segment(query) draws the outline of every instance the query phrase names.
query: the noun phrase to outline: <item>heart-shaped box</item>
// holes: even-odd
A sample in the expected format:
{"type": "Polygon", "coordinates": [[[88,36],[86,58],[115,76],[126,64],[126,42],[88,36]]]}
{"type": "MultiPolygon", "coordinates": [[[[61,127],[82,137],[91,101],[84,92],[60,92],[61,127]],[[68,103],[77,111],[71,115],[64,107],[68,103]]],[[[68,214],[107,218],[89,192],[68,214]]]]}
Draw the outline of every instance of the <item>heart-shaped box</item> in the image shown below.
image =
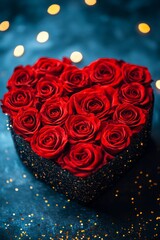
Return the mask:
{"type": "MultiPolygon", "coordinates": [[[[32,72],[30,65],[26,68],[20,67],[16,68],[14,73],[8,83],[9,92],[4,97],[2,108],[4,112],[9,114],[9,124],[16,149],[21,160],[32,171],[36,178],[40,178],[48,184],[54,189],[64,194],[70,198],[78,200],[82,202],[88,202],[99,196],[101,192],[108,188],[124,174],[141,157],[150,138],[153,107],[153,94],[150,86],[151,78],[147,68],[134,65],[113,59],[100,59],[94,62],[89,66],[81,70],[75,67],[65,58],[63,62],[53,59],[41,58],[34,66],[41,68],[32,72]],[[44,124],[43,111],[47,112],[47,107],[55,106],[55,100],[59,104],[59,96],[54,97],[54,103],[50,102],[53,98],[52,94],[48,99],[42,98],[36,90],[34,93],[35,99],[32,103],[32,98],[26,103],[22,93],[28,90],[28,86],[37,88],[36,78],[43,86],[48,75],[44,77],[44,72],[48,74],[51,82],[51,76],[56,76],[57,80],[60,78],[64,85],[63,92],[67,106],[68,115],[64,119],[59,128],[59,121],[60,117],[57,118],[57,110],[48,111],[53,113],[54,121],[44,124]],[[97,111],[97,102],[92,103],[88,109],[92,112],[88,115],[84,114],[79,104],[75,106],[76,97],[87,98],[92,92],[92,99],[96,99],[104,93],[106,98],[104,105],[105,109],[109,100],[111,103],[109,110],[97,111]],[[53,148],[61,139],[54,136],[42,138],[41,143],[37,140],[47,132],[47,128],[52,130],[50,125],[54,125],[53,130],[68,132],[68,142],[62,150],[64,138],[58,148],[62,151],[52,157],[48,157],[48,154],[58,150],[53,148]],[[90,123],[93,119],[96,127],[98,122],[98,131],[94,133],[92,125],[91,131],[87,129],[87,135],[83,136],[86,131],[86,121],[90,123]],[[124,85],[128,87],[127,92],[127,99],[130,103],[122,103],[120,97],[122,93],[122,89],[124,85]],[[31,105],[32,114],[34,112],[34,130],[31,116],[24,117],[31,105]],[[38,141],[39,145],[38,148],[46,146],[47,150],[37,152],[36,145],[38,141]],[[61,77],[58,76],[61,69],[61,64],[67,65],[67,70],[60,73],[61,77]],[[90,153],[86,156],[90,147],[97,148],[94,154],[90,153]],[[36,122],[39,112],[42,122],[36,122]],[[82,146],[79,154],[75,150],[77,147],[82,146]],[[84,86],[86,83],[85,73],[90,85],[84,86]],[[74,123],[74,116],[78,117],[78,121],[74,123]],[[127,139],[126,132],[132,133],[127,139]],[[21,110],[20,103],[26,107],[21,110]],[[128,99],[128,95],[132,95],[132,99],[128,99]],[[83,166],[84,159],[88,163],[83,166]],[[65,159],[71,161],[66,164],[65,159]],[[104,140],[106,140],[108,145],[105,145],[104,140]],[[75,108],[77,112],[71,112],[75,108]],[[124,138],[120,134],[122,130],[124,138]],[[99,153],[102,147],[102,154],[99,153]],[[53,61],[57,63],[53,66],[53,61]],[[144,91],[139,92],[139,88],[144,91]],[[15,95],[16,90],[19,95],[15,95]],[[99,161],[104,163],[99,165],[99,161]],[[100,160],[97,156],[101,155],[100,160]],[[110,84],[109,88],[105,86],[110,84]],[[138,88],[138,94],[135,93],[138,88]],[[86,116],[87,120],[82,118],[86,116]],[[70,157],[74,156],[76,160],[70,157]],[[95,169],[90,167],[91,164],[95,169]],[[133,100],[132,107],[131,100],[133,100]],[[17,107],[17,100],[19,102],[17,107]]],[[[41,88],[46,92],[46,86],[41,88]]],[[[47,117],[47,121],[51,120],[47,117]]]]}

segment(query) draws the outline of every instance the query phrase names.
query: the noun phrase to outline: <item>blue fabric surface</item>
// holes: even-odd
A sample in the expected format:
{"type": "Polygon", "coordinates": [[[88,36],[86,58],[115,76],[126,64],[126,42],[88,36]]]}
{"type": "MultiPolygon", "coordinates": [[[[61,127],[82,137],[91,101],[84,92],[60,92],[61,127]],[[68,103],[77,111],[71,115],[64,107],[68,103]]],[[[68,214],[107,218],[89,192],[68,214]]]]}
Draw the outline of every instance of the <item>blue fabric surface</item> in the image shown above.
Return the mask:
{"type": "MultiPolygon", "coordinates": [[[[10,132],[7,129],[6,123],[7,117],[0,111],[0,236],[0,240],[17,239],[100,239],[119,240],[124,239],[131,240],[144,239],[148,240],[157,239],[160,231],[159,222],[159,206],[160,200],[158,182],[159,184],[160,156],[160,109],[159,105],[160,97],[160,92],[156,89],[153,81],[155,97],[155,102],[152,133],[152,139],[145,155],[131,171],[126,174],[117,184],[89,206],[84,206],[66,198],[35,178],[23,165],[16,154],[10,132]]],[[[15,66],[20,65],[33,64],[39,57],[44,56],[59,58],[65,56],[69,57],[73,51],[80,51],[83,55],[83,60],[78,66],[83,66],[100,57],[112,57],[148,67],[154,80],[160,79],[160,49],[159,45],[160,39],[159,23],[160,19],[160,10],[158,0],[132,0],[127,2],[120,0],[99,0],[95,6],[90,7],[78,0],[57,1],[61,6],[60,14],[53,16],[47,14],[47,7],[54,2],[46,0],[26,0],[22,1],[14,0],[0,0],[0,22],[6,19],[10,20],[10,27],[8,31],[0,33],[0,99],[6,91],[6,83],[15,66]],[[137,31],[138,22],[146,22],[150,24],[151,32],[145,36],[137,31]],[[49,32],[50,37],[48,42],[41,44],[36,41],[37,33],[44,30],[49,32]],[[19,58],[13,57],[13,49],[20,44],[25,46],[25,54],[19,58]]]]}

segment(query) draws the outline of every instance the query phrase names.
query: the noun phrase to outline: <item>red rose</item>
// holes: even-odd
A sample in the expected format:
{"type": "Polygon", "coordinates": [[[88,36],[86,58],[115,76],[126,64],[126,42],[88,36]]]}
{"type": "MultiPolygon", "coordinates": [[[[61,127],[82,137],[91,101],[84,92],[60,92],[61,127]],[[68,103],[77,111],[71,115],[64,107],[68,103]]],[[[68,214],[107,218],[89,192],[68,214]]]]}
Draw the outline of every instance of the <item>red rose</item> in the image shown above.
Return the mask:
{"type": "Polygon", "coordinates": [[[64,129],[59,126],[44,126],[33,136],[30,143],[31,145],[32,150],[38,155],[44,158],[51,159],[59,156],[63,151],[66,145],[68,139],[64,129]]]}
{"type": "Polygon", "coordinates": [[[122,104],[117,107],[113,115],[113,120],[127,125],[128,126],[129,126],[133,133],[136,133],[140,131],[146,122],[146,116],[145,111],[131,104],[122,104]]]}
{"type": "Polygon", "coordinates": [[[122,67],[123,78],[125,82],[129,83],[136,82],[146,85],[151,83],[151,76],[147,68],[145,67],[135,65],[126,63],[124,63],[122,67]]]}
{"type": "Polygon", "coordinates": [[[72,65],[72,61],[69,59],[71,58],[63,57],[62,62],[69,65],[72,65]]]}
{"type": "Polygon", "coordinates": [[[35,108],[25,107],[24,109],[23,107],[13,119],[13,127],[15,132],[24,138],[24,139],[29,141],[30,139],[36,132],[39,128],[41,123],[40,119],[40,115],[36,109],[35,108]]]}
{"type": "Polygon", "coordinates": [[[101,123],[99,119],[92,114],[88,114],[84,115],[73,115],[69,116],[65,124],[68,134],[70,143],[82,142],[95,141],[97,140],[97,136],[96,138],[101,123]]]}
{"type": "Polygon", "coordinates": [[[24,67],[22,66],[16,67],[11,77],[8,82],[7,87],[9,89],[16,87],[17,88],[28,87],[32,87],[36,84],[37,80],[35,77],[35,73],[33,68],[32,67],[28,65],[29,66],[24,67]]]}
{"type": "Polygon", "coordinates": [[[2,101],[2,106],[3,112],[9,114],[11,116],[12,116],[18,112],[22,107],[28,106],[33,106],[33,94],[32,90],[24,89],[15,89],[8,92],[4,95],[4,99],[2,101]]]}
{"type": "Polygon", "coordinates": [[[114,91],[113,88],[104,87],[100,86],[94,86],[91,88],[89,88],[81,91],[71,96],[71,97],[69,101],[69,113],[72,114],[78,113],[79,114],[92,113],[98,117],[99,119],[104,120],[108,119],[112,110],[113,105],[116,104],[115,98],[114,100],[112,97],[112,95],[114,91]]]}
{"type": "Polygon", "coordinates": [[[61,96],[63,91],[63,87],[62,84],[61,84],[57,82],[57,78],[53,76],[49,75],[45,75],[47,76],[41,78],[38,82],[36,88],[37,90],[36,97],[39,97],[42,101],[46,101],[45,100],[50,98],[54,96],[55,97],[61,96]]]}
{"type": "Polygon", "coordinates": [[[118,61],[117,61],[114,59],[113,59],[102,58],[97,60],[90,65],[90,78],[92,82],[96,84],[99,83],[103,85],[118,86],[122,81],[122,76],[121,69],[119,66],[118,61]]]}
{"type": "Polygon", "coordinates": [[[152,106],[153,91],[151,87],[146,87],[138,83],[128,83],[130,84],[125,84],[120,88],[119,93],[119,101],[122,103],[129,103],[139,106],[137,107],[142,107],[148,109],[152,106]]]}
{"type": "Polygon", "coordinates": [[[60,78],[61,83],[62,82],[67,93],[74,93],[83,89],[89,86],[89,77],[87,72],[76,68],[75,69],[71,68],[70,70],[66,71],[64,71],[60,78]]]}
{"type": "Polygon", "coordinates": [[[130,138],[132,134],[132,133],[129,127],[124,124],[118,123],[105,123],[107,124],[105,128],[103,129],[101,137],[101,141],[102,145],[107,152],[113,155],[115,155],[127,147],[130,143],[130,138]]]}
{"type": "Polygon", "coordinates": [[[48,99],[42,106],[41,110],[40,111],[42,119],[43,124],[46,125],[46,124],[51,125],[63,125],[68,116],[67,103],[64,98],[51,98],[53,99],[48,99]]]}
{"type": "Polygon", "coordinates": [[[104,156],[102,150],[100,146],[89,143],[79,143],[75,145],[72,145],[70,150],[67,154],[67,155],[60,157],[57,162],[62,168],[67,170],[71,172],[73,174],[78,177],[86,177],[95,172],[107,163],[107,158],[108,160],[112,159],[110,155],[106,153],[105,158],[104,156]]]}
{"type": "Polygon", "coordinates": [[[47,58],[43,57],[45,58],[40,58],[33,66],[33,67],[39,75],[41,72],[41,74],[46,73],[56,76],[60,76],[64,69],[65,65],[65,63],[63,63],[59,60],[51,58],[47,58]]]}

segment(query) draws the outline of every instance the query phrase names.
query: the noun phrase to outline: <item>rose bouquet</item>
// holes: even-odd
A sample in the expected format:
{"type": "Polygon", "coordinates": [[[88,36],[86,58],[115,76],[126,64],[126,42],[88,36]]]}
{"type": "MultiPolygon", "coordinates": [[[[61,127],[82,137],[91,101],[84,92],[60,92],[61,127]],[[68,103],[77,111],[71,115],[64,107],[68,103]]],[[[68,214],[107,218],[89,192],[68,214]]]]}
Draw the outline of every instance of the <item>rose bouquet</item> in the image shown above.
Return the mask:
{"type": "Polygon", "coordinates": [[[122,173],[141,155],[141,151],[148,139],[150,130],[153,98],[153,92],[151,86],[151,76],[147,68],[112,59],[103,58],[99,59],[82,69],[72,65],[70,61],[66,57],[62,61],[50,58],[41,58],[32,66],[22,66],[16,67],[7,85],[8,91],[4,96],[2,103],[2,108],[3,112],[8,114],[12,127],[12,133],[16,148],[22,160],[31,168],[35,175],[43,179],[52,185],[56,189],[72,197],[84,201],[90,200],[111,183],[116,177],[122,173]]]}

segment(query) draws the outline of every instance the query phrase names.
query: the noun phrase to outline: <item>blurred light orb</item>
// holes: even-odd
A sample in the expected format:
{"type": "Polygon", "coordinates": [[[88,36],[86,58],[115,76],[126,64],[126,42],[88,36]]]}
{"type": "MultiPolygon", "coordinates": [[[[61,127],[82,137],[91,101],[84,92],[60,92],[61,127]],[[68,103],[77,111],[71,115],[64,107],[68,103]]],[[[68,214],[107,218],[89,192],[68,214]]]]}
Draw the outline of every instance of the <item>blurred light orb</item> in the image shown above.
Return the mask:
{"type": "Polygon", "coordinates": [[[142,23],[138,24],[138,29],[140,32],[145,34],[150,32],[150,26],[146,23],[142,23]]]}
{"type": "Polygon", "coordinates": [[[19,45],[15,47],[13,54],[15,57],[21,57],[24,53],[24,46],[23,45],[19,45]]]}
{"type": "Polygon", "coordinates": [[[44,43],[44,42],[48,41],[49,37],[49,33],[45,31],[40,31],[42,32],[38,33],[37,37],[37,41],[40,43],[44,43]]]}
{"type": "Polygon", "coordinates": [[[157,89],[160,90],[160,80],[157,80],[155,84],[157,89]]]}
{"type": "Polygon", "coordinates": [[[49,6],[47,10],[48,13],[52,15],[55,15],[59,13],[60,9],[60,5],[56,4],[53,4],[49,6]]]}
{"type": "Polygon", "coordinates": [[[97,2],[97,0],[84,0],[87,5],[92,6],[96,4],[97,2]]]}
{"type": "Polygon", "coordinates": [[[79,63],[81,60],[82,62],[83,56],[80,52],[76,51],[75,51],[73,52],[72,53],[70,56],[71,61],[75,63],[79,63]]]}
{"type": "Polygon", "coordinates": [[[10,25],[9,21],[4,21],[0,23],[0,31],[4,31],[8,30],[8,29],[10,25]]]}

